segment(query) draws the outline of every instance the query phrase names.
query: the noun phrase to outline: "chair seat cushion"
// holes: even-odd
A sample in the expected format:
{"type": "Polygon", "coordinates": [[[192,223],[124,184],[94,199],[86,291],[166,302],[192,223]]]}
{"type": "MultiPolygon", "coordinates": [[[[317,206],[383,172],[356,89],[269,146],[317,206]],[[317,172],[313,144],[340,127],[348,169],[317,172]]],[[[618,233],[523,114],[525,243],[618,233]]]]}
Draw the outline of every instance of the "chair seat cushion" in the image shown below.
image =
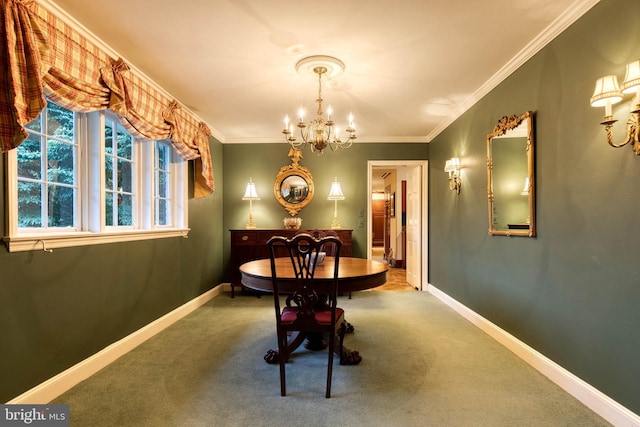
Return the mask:
{"type": "MultiPolygon", "coordinates": [[[[298,308],[294,307],[285,307],[282,311],[281,322],[285,324],[292,323],[297,319],[298,313],[298,308]]],[[[327,324],[331,323],[331,310],[323,310],[321,311],[315,311],[315,319],[318,323],[327,324]]],[[[336,307],[336,319],[338,319],[345,314],[343,308],[336,307]]]]}

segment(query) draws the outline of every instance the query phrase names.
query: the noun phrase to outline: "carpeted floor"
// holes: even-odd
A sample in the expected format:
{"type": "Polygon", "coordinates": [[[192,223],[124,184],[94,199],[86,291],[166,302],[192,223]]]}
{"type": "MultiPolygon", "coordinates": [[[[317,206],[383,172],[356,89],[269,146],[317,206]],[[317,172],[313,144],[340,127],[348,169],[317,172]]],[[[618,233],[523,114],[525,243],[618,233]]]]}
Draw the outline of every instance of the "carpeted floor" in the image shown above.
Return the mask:
{"type": "Polygon", "coordinates": [[[275,345],[272,298],[265,297],[221,295],[130,352],[52,402],[70,404],[72,426],[333,426],[603,426],[607,424],[591,411],[427,292],[364,292],[339,300],[356,331],[345,338],[345,345],[361,352],[364,361],[358,366],[334,366],[332,399],[325,399],[326,353],[298,349],[287,366],[287,397],[280,397],[278,367],[263,362],[264,352],[275,345]]]}

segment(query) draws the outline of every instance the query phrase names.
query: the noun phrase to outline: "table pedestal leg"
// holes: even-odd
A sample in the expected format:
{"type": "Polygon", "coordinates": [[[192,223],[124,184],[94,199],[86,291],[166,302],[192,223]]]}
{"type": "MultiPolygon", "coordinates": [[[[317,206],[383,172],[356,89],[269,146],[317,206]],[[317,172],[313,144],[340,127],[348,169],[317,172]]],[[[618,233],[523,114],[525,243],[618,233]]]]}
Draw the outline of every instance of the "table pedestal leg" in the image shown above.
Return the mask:
{"type": "MultiPolygon", "coordinates": [[[[323,335],[319,333],[307,333],[295,332],[288,341],[287,346],[288,355],[294,351],[304,342],[305,348],[314,351],[324,350],[328,345],[323,335]]],[[[357,350],[351,350],[343,345],[342,350],[342,354],[340,354],[340,335],[334,334],[333,339],[335,340],[334,347],[334,353],[339,356],[341,365],[355,365],[360,363],[362,358],[357,350]]],[[[270,364],[275,364],[279,363],[279,353],[277,349],[270,349],[265,353],[264,360],[270,364]]],[[[354,329],[350,323],[344,321],[344,329],[345,333],[352,333],[354,329]]]]}

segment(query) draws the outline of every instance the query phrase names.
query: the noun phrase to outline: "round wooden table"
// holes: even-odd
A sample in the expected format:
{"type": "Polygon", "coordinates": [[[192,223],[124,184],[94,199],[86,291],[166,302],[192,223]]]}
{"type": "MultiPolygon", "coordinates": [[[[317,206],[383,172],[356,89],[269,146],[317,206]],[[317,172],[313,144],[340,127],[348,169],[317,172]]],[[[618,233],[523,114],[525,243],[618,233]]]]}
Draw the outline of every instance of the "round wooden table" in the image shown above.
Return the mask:
{"type": "MultiPolygon", "coordinates": [[[[345,293],[373,288],[382,285],[386,282],[387,264],[381,262],[358,258],[342,257],[339,264],[339,274],[338,285],[340,293],[345,293]]],[[[270,259],[260,259],[240,265],[241,281],[244,286],[257,291],[273,292],[270,259]]],[[[290,258],[277,258],[275,262],[280,291],[284,293],[295,291],[295,277],[290,258]]],[[[310,334],[297,333],[292,336],[287,345],[290,354],[302,344],[304,340],[308,340],[306,347],[313,350],[317,350],[326,347],[318,338],[310,334]]],[[[322,292],[322,283],[325,279],[327,284],[332,280],[335,260],[331,257],[327,257],[323,263],[316,267],[315,276],[318,292],[322,292]]],[[[343,346],[343,354],[338,354],[341,364],[346,365],[358,364],[362,359],[358,351],[350,350],[343,346]]],[[[269,350],[264,358],[269,363],[278,363],[278,350],[269,350]]],[[[354,332],[353,325],[347,324],[347,332],[354,332]]],[[[335,345],[337,352],[340,345],[335,345]]]]}
{"type": "MultiPolygon", "coordinates": [[[[386,281],[386,274],[388,270],[388,265],[381,262],[358,258],[341,257],[339,268],[339,292],[343,293],[368,289],[383,285],[386,281]]],[[[244,286],[254,290],[272,292],[271,268],[269,259],[260,259],[240,265],[241,281],[244,286]]],[[[289,290],[293,291],[295,284],[295,275],[289,258],[276,258],[276,270],[279,281],[281,292],[285,293],[289,290]]],[[[319,287],[323,280],[330,281],[333,275],[334,261],[333,257],[326,257],[325,261],[320,265],[316,267],[315,274],[316,281],[320,281],[319,287]]]]}

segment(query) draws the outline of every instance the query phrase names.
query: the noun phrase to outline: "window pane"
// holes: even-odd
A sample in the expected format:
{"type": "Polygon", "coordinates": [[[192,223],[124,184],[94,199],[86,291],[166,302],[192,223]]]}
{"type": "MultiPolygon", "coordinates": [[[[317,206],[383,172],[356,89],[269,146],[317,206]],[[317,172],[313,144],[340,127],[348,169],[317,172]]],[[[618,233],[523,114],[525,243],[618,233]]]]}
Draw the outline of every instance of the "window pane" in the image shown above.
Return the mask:
{"type": "Polygon", "coordinates": [[[105,153],[108,155],[113,155],[113,122],[109,120],[105,120],[105,128],[104,132],[105,138],[105,153]]]}
{"type": "Polygon", "coordinates": [[[26,182],[18,181],[18,217],[19,227],[41,227],[42,210],[41,183],[26,182]]]}
{"type": "Polygon", "coordinates": [[[105,195],[105,226],[113,226],[114,224],[113,212],[114,204],[113,200],[115,193],[109,192],[107,191],[105,195]]]}
{"type": "Polygon", "coordinates": [[[73,142],[74,140],[74,113],[59,106],[51,102],[47,102],[47,125],[46,134],[66,141],[73,142]]]}
{"type": "Polygon", "coordinates": [[[105,164],[105,188],[109,190],[115,190],[114,186],[113,173],[113,158],[111,157],[106,157],[105,164]]]}
{"type": "Polygon", "coordinates": [[[74,155],[75,147],[72,145],[54,140],[49,140],[47,145],[48,151],[48,180],[51,181],[73,185],[75,176],[74,171],[75,156],[74,155]]]}
{"type": "Polygon", "coordinates": [[[162,173],[162,172],[157,174],[157,179],[158,187],[157,196],[160,197],[165,197],[163,198],[169,197],[168,185],[169,175],[166,173],[162,173]]]}
{"type": "Polygon", "coordinates": [[[157,168],[163,170],[167,170],[169,159],[169,148],[166,144],[158,143],[157,146],[157,168]]]}
{"type": "Polygon", "coordinates": [[[38,117],[30,122],[24,126],[26,128],[24,129],[40,132],[42,131],[41,126],[41,115],[38,116],[38,117]]]}
{"type": "Polygon", "coordinates": [[[118,151],[117,155],[124,158],[128,159],[132,159],[132,146],[133,140],[130,134],[129,134],[123,129],[118,129],[118,134],[117,138],[118,145],[117,147],[118,151]]]}
{"type": "Polygon", "coordinates": [[[54,185],[48,185],[48,223],[49,227],[73,227],[74,223],[75,192],[73,188],[69,187],[54,185]]]}
{"type": "Polygon", "coordinates": [[[132,226],[133,224],[132,211],[133,213],[133,199],[131,195],[126,194],[122,194],[119,196],[118,215],[118,225],[123,226],[132,226]]]}
{"type": "Polygon", "coordinates": [[[41,179],[41,162],[42,160],[40,142],[40,136],[30,135],[18,148],[17,154],[18,164],[18,177],[24,178],[37,179],[41,179]]]}
{"type": "Polygon", "coordinates": [[[132,166],[131,162],[122,159],[118,159],[118,188],[125,192],[132,192],[132,166]]]}
{"type": "Polygon", "coordinates": [[[169,215],[169,210],[168,201],[164,199],[158,199],[156,202],[156,212],[155,225],[168,225],[170,220],[169,215]]]}

